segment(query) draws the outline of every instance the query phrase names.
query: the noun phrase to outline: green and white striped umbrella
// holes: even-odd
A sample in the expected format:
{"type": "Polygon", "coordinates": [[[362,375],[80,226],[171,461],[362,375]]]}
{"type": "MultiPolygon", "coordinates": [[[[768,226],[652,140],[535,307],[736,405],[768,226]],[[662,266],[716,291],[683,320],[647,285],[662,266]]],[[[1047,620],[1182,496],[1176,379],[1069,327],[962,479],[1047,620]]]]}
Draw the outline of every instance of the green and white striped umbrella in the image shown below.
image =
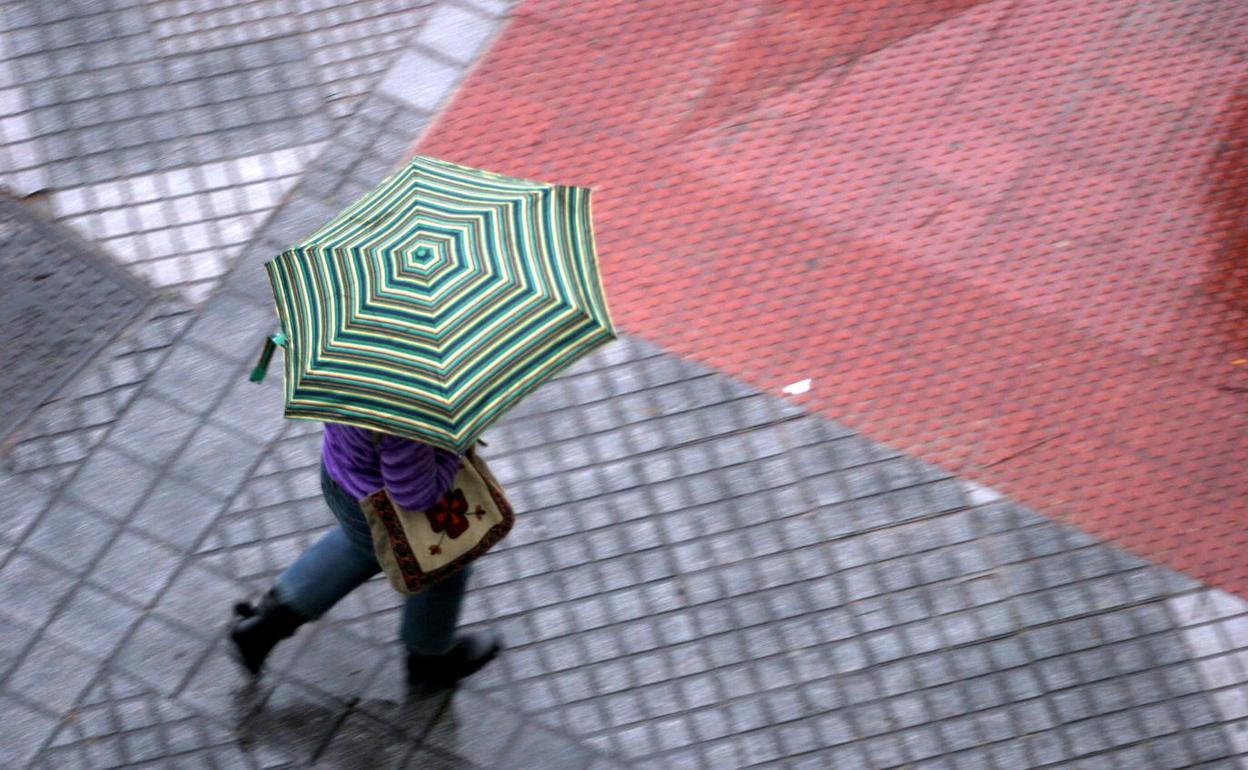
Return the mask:
{"type": "Polygon", "coordinates": [[[399,435],[462,452],[508,408],[570,363],[615,337],[596,263],[588,189],[511,178],[427,157],[417,157],[305,240],[266,263],[283,332],[274,341],[285,344],[285,415],[289,418],[345,423],[399,435]]]}

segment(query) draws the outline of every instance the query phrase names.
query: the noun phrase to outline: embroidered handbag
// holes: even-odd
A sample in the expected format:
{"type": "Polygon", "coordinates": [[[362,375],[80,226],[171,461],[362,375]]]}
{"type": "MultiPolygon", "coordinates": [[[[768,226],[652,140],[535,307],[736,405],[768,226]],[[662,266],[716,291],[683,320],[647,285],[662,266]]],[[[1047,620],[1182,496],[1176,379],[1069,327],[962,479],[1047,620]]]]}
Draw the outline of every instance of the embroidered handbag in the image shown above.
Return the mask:
{"type": "Polygon", "coordinates": [[[360,501],[371,530],[377,559],[394,589],[404,594],[412,594],[455,573],[465,565],[482,555],[509,532],[514,522],[514,512],[484,460],[471,448],[464,457],[448,492],[434,505],[422,511],[409,511],[395,504],[384,488],[367,496],[360,501]]]}

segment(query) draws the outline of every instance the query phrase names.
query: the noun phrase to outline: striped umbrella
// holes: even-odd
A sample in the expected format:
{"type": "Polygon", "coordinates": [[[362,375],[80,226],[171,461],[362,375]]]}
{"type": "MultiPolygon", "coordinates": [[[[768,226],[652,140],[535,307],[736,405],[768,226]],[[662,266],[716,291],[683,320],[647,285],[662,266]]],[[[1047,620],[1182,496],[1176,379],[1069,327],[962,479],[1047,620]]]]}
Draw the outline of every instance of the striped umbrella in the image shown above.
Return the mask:
{"type": "Polygon", "coordinates": [[[588,189],[511,178],[427,157],[416,157],[311,236],[265,263],[283,331],[273,341],[285,345],[285,417],[343,423],[403,436],[462,452],[508,408],[564,367],[615,337],[596,263],[588,189]]]}

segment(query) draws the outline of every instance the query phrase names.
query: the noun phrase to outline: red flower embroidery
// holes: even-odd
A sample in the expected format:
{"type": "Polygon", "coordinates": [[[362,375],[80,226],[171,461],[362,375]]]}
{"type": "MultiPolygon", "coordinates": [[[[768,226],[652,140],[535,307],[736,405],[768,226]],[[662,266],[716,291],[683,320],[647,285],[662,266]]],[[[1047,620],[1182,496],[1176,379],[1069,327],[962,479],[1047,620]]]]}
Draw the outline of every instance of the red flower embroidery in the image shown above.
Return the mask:
{"type": "Polygon", "coordinates": [[[433,543],[429,548],[431,554],[436,555],[441,553],[441,549],[439,545],[433,543]]]}
{"type": "Polygon", "coordinates": [[[445,532],[452,540],[462,534],[469,526],[467,515],[468,504],[462,490],[452,489],[437,503],[426,510],[426,515],[431,527],[434,532],[445,532]]]}

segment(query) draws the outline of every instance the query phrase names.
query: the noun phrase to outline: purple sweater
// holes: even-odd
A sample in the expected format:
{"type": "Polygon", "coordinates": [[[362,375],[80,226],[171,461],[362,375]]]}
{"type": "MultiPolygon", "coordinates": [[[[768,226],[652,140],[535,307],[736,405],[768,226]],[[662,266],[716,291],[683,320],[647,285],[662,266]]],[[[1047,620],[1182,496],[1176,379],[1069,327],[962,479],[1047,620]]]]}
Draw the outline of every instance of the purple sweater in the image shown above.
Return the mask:
{"type": "Polygon", "coordinates": [[[380,451],[373,441],[371,432],[365,429],[333,423],[325,423],[322,451],[322,459],[329,476],[355,498],[360,499],[384,486],[398,505],[414,511],[427,508],[439,500],[449,488],[460,466],[461,457],[454,453],[420,442],[388,434],[381,434],[380,451]]]}

